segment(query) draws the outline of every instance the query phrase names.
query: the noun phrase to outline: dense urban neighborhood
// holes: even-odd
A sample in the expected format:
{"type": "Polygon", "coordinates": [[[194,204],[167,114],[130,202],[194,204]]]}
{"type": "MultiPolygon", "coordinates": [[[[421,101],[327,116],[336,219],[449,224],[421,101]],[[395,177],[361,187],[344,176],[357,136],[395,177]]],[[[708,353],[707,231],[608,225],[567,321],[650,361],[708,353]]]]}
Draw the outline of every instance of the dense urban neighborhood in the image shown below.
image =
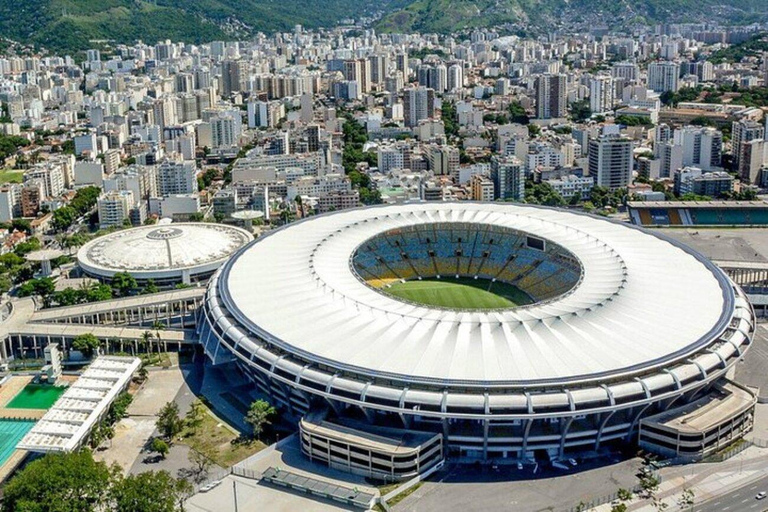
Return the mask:
{"type": "Polygon", "coordinates": [[[488,2],[351,2],[259,4],[226,0],[206,2],[56,2],[0,5],[0,510],[25,512],[320,511],[343,510],[688,511],[763,511],[768,487],[768,329],[768,13],[759,1],[668,5],[648,0],[620,8],[600,1],[488,2]]]}

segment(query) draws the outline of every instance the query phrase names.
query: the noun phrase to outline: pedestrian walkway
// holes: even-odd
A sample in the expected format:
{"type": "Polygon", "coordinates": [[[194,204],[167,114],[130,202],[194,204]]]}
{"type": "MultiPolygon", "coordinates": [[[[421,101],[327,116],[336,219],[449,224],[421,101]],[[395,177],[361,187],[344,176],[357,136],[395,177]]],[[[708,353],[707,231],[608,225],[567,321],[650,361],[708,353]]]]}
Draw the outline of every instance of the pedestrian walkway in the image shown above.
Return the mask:
{"type": "MultiPolygon", "coordinates": [[[[677,512],[676,501],[685,489],[694,491],[695,503],[702,503],[737,489],[757,479],[765,477],[766,459],[768,455],[768,449],[760,448],[752,446],[725,462],[689,464],[684,466],[670,467],[662,469],[663,480],[658,490],[655,494],[656,498],[668,504],[667,512],[677,512]]],[[[631,501],[627,502],[627,510],[634,512],[649,512],[658,510],[652,504],[651,500],[636,498],[631,501]]],[[[609,502],[590,510],[597,512],[610,512],[612,506],[609,502]]]]}

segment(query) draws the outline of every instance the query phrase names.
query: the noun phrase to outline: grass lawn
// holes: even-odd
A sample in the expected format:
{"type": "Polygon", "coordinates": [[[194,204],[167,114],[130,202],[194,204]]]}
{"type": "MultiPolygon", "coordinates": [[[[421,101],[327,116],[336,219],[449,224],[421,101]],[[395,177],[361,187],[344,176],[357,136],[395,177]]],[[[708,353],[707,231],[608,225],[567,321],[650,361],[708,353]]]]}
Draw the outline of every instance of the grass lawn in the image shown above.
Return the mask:
{"type": "Polygon", "coordinates": [[[0,172],[0,184],[9,183],[23,183],[23,170],[2,169],[0,172]]]}
{"type": "Polygon", "coordinates": [[[508,308],[532,303],[531,298],[517,287],[506,283],[498,282],[492,282],[486,279],[460,278],[447,277],[440,279],[433,278],[394,283],[391,287],[381,289],[386,293],[395,297],[424,305],[467,310],[508,308]]]}
{"type": "Polygon", "coordinates": [[[156,366],[165,368],[169,368],[172,364],[172,362],[169,353],[163,352],[159,353],[155,352],[151,354],[141,354],[140,357],[145,367],[146,366],[156,366]]]}
{"type": "Polygon", "coordinates": [[[387,502],[387,506],[393,507],[420,488],[423,484],[421,481],[412,487],[401,493],[397,495],[387,502]]]}
{"type": "Polygon", "coordinates": [[[203,422],[194,435],[187,430],[182,433],[182,443],[187,445],[196,450],[209,455],[218,465],[227,468],[256,453],[267,446],[260,441],[241,439],[238,433],[225,423],[214,416],[210,411],[206,410],[203,422]]]}

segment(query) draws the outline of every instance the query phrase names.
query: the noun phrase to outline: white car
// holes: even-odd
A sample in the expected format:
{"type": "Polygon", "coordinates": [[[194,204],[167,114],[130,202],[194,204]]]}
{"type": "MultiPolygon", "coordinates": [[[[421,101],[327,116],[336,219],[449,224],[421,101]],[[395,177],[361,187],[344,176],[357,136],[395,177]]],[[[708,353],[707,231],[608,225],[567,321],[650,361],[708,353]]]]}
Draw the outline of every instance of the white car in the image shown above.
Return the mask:
{"type": "Polygon", "coordinates": [[[523,470],[523,463],[521,462],[517,462],[517,469],[519,470],[523,470]]]}
{"type": "Polygon", "coordinates": [[[216,480],[207,484],[199,489],[199,492],[204,493],[209,491],[213,489],[218,486],[221,482],[220,480],[216,480]]]}
{"type": "Polygon", "coordinates": [[[759,492],[755,497],[757,500],[761,500],[765,498],[766,498],[767,494],[765,491],[761,491],[763,492],[759,492]]]}
{"type": "Polygon", "coordinates": [[[575,466],[574,467],[578,465],[577,461],[573,458],[569,458],[568,461],[571,465],[571,466],[575,466]]]}

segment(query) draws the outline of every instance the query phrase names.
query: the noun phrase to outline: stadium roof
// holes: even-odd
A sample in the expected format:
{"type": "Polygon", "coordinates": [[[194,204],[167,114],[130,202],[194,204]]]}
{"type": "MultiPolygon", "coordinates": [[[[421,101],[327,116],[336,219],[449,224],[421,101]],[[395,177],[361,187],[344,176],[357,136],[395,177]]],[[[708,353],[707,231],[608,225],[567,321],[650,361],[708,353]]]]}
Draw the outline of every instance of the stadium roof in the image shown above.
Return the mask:
{"type": "Polygon", "coordinates": [[[210,223],[175,223],[173,224],[146,226],[119,231],[98,238],[84,245],[78,252],[79,263],[85,270],[93,274],[110,276],[118,272],[129,272],[139,277],[146,273],[148,277],[168,277],[184,270],[204,272],[216,268],[234,252],[252,240],[252,236],[246,231],[236,227],[210,223]]]}
{"type": "Polygon", "coordinates": [[[768,208],[768,201],[726,201],[722,200],[720,201],[632,201],[628,202],[628,206],[632,208],[656,208],[660,209],[677,208],[734,209],[764,209],[768,208]]]}
{"type": "Polygon", "coordinates": [[[225,309],[252,332],[302,359],[361,374],[423,382],[500,384],[590,381],[647,370],[689,357],[723,332],[734,310],[734,292],[725,274],[701,256],[677,242],[626,224],[561,210],[521,205],[461,202],[409,204],[341,211],[296,223],[261,238],[230,259],[217,282],[225,309]],[[349,260],[360,243],[384,231],[408,225],[439,222],[493,224],[531,233],[557,243],[579,258],[584,276],[572,292],[553,301],[500,311],[445,311],[402,302],[366,286],[352,271],[349,260]]]}

